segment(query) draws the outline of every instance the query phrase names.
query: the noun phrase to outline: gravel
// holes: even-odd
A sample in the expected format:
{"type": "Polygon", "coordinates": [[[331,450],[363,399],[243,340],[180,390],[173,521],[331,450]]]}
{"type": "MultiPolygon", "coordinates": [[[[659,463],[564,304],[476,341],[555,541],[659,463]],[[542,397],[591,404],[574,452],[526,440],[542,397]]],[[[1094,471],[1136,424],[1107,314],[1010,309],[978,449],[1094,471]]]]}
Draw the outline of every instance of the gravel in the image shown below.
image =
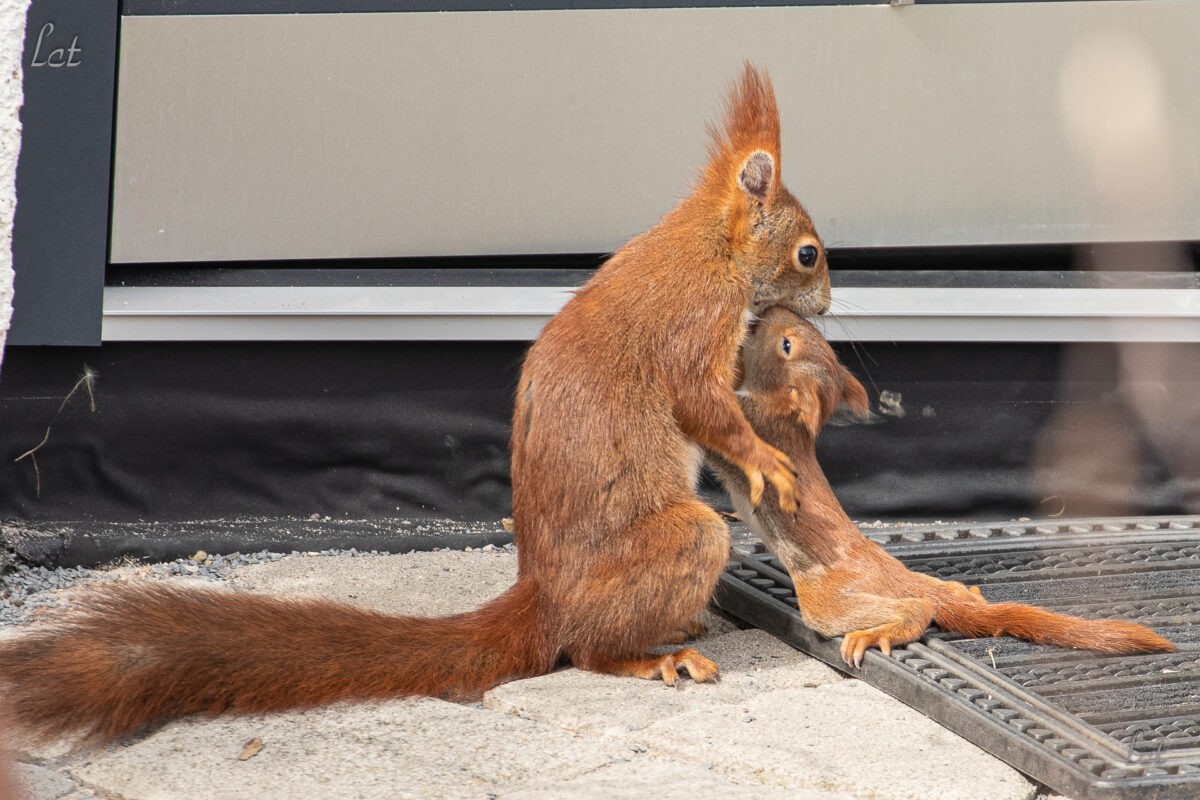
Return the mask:
{"type": "MultiPolygon", "coordinates": [[[[134,575],[140,578],[184,577],[213,582],[228,581],[240,567],[292,558],[323,557],[368,558],[389,554],[381,551],[361,551],[353,549],[345,550],[293,551],[289,553],[262,551],[250,553],[210,554],[200,551],[190,557],[165,562],[145,563],[129,560],[106,568],[18,566],[0,576],[0,627],[25,625],[51,609],[61,607],[68,595],[61,591],[83,583],[121,582],[134,575]]],[[[488,544],[478,548],[454,548],[472,552],[513,551],[513,544],[499,546],[488,544]]],[[[452,548],[437,548],[448,553],[452,548]]]]}
{"type": "Polygon", "coordinates": [[[58,606],[58,597],[51,592],[71,587],[81,581],[91,579],[95,574],[92,570],[83,568],[49,569],[39,566],[20,568],[0,576],[0,625],[9,626],[28,622],[44,609],[58,606]]]}

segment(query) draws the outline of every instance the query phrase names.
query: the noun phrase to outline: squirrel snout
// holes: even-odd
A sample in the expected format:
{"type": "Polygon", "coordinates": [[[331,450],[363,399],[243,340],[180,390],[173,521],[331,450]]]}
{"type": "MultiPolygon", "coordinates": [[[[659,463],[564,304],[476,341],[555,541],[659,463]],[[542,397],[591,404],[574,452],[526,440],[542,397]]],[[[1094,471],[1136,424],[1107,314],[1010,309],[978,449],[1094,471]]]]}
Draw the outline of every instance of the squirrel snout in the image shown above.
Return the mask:
{"type": "Polygon", "coordinates": [[[809,290],[805,299],[812,304],[813,310],[808,314],[813,315],[823,315],[829,311],[831,306],[831,293],[825,287],[815,287],[809,290]]]}

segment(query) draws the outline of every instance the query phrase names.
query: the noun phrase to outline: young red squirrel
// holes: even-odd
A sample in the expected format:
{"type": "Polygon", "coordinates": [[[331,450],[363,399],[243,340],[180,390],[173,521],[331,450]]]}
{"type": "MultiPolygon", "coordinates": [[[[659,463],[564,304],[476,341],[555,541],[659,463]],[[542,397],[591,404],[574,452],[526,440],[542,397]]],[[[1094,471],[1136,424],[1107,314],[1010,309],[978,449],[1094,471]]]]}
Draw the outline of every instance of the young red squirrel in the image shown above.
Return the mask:
{"type": "Polygon", "coordinates": [[[680,666],[699,682],[717,677],[717,665],[691,648],[655,655],[647,649],[684,630],[705,606],[728,555],[728,530],[719,516],[699,500],[693,491],[704,447],[744,472],[749,501],[757,504],[769,482],[781,507],[795,506],[796,475],[788,458],[754,434],[734,395],[737,355],[751,315],[778,304],[805,315],[826,312],[831,298],[824,249],[806,212],[780,181],[780,124],[770,79],[748,65],[730,94],[723,132],[714,131],[709,160],[690,195],[654,227],[617,251],[549,323],[528,353],[517,390],[512,437],[513,516],[518,548],[518,581],[508,591],[475,611],[440,619],[391,616],[318,600],[283,599],[142,583],[97,592],[57,626],[0,644],[0,695],[15,723],[36,739],[74,732],[105,740],[175,716],[307,707],[339,700],[424,695],[466,699],[504,681],[547,673],[563,660],[590,671],[675,681],[680,666]]]}
{"type": "Polygon", "coordinates": [[[860,417],[869,413],[865,389],[838,361],[831,347],[811,324],[782,308],[766,312],[742,347],[743,378],[739,393],[743,410],[758,434],[790,456],[804,490],[795,509],[785,510],[770,496],[761,505],[748,502],[749,487],[743,475],[718,454],[710,453],[710,461],[732,495],[740,514],[786,567],[795,585],[798,605],[805,623],[823,636],[843,636],[840,652],[847,664],[860,667],[865,650],[876,645],[883,652],[919,638],[932,621],[944,630],[975,637],[1009,634],[1039,643],[1116,653],[1170,651],[1174,645],[1146,627],[1126,621],[1086,620],[1016,603],[987,603],[977,588],[912,572],[878,545],[862,535],[839,505],[815,457],[814,442],[818,431],[843,402],[860,417]]]}

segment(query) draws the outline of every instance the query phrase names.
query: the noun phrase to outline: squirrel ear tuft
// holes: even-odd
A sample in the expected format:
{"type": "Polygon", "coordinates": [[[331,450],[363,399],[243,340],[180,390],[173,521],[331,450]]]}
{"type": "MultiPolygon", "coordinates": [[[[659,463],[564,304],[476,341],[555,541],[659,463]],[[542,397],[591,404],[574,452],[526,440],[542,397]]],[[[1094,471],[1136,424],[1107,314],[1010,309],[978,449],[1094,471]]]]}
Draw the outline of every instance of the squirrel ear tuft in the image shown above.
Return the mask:
{"type": "Polygon", "coordinates": [[[843,394],[842,401],[855,416],[864,419],[870,417],[870,407],[868,395],[864,387],[849,371],[842,367],[843,387],[843,394]]]}
{"type": "Polygon", "coordinates": [[[760,150],[753,153],[747,158],[742,167],[738,177],[738,184],[742,190],[757,200],[761,201],[765,200],[769,192],[774,177],[775,169],[774,159],[769,153],[760,150]]]}

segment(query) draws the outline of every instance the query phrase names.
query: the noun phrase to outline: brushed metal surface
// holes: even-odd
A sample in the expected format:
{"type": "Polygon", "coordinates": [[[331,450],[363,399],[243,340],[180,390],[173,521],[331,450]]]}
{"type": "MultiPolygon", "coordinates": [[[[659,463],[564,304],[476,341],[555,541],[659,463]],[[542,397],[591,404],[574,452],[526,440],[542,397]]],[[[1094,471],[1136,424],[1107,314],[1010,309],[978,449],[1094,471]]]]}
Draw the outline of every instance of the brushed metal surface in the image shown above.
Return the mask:
{"type": "Polygon", "coordinates": [[[1200,112],[1200,61],[1194,43],[1200,27],[1200,3],[1130,2],[565,11],[125,17],[122,21],[111,252],[113,262],[410,256],[609,251],[648,226],[681,197],[705,152],[704,122],[717,116],[722,92],[745,58],[768,68],[776,81],[785,136],[783,176],[809,208],[828,243],[869,246],[1199,239],[1200,112]],[[1092,82],[1110,69],[1130,80],[1092,82]],[[1097,141],[1080,142],[1079,126],[1090,126],[1097,141]]]}
{"type": "MultiPolygon", "coordinates": [[[[104,292],[103,341],[307,341],[330,340],[532,341],[569,297],[569,287],[525,286],[362,286],[108,286],[104,292]]],[[[1200,342],[1200,289],[1062,289],[1042,288],[840,287],[834,291],[836,315],[815,320],[831,341],[1024,342],[1200,342]]]]}

